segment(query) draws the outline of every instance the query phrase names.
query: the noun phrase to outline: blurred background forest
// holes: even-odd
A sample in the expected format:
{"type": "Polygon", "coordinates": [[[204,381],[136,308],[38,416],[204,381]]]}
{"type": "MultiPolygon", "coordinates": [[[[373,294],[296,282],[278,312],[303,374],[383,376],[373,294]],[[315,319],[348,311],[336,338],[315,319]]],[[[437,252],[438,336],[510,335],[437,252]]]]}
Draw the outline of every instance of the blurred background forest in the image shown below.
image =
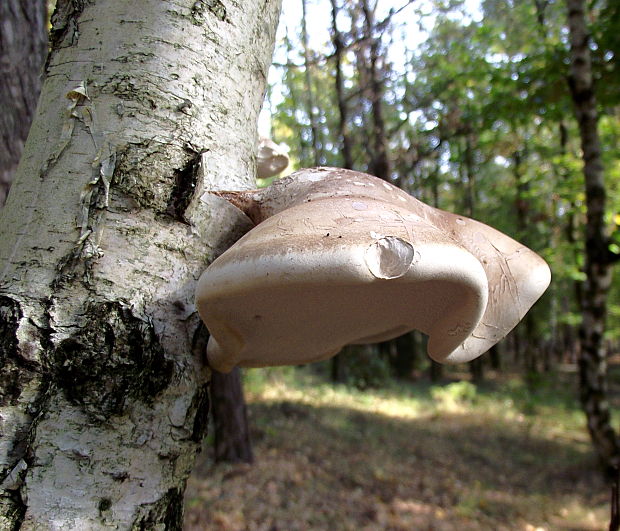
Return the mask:
{"type": "MultiPolygon", "coordinates": [[[[552,286],[514,331],[482,358],[466,366],[442,367],[425,357],[425,338],[416,332],[379,345],[348,348],[332,360],[307,367],[245,371],[213,376],[212,393],[214,424],[187,492],[185,529],[311,529],[607,529],[610,516],[610,482],[620,461],[620,276],[612,272],[620,254],[620,1],[602,0],[285,0],[260,133],[287,148],[291,163],[283,175],[299,168],[323,165],[357,169],[383,178],[432,206],[473,217],[503,231],[541,254],[552,268],[552,286]]],[[[0,204],[20,154],[34,105],[47,39],[45,4],[39,1],[36,19],[24,33],[32,42],[27,61],[10,57],[3,41],[0,98],[5,102],[0,155],[0,204]],[[20,67],[33,75],[28,83],[12,87],[20,67]],[[20,92],[32,96],[22,102],[13,96],[20,92]]]]}
{"type": "MultiPolygon", "coordinates": [[[[513,2],[508,0],[415,2],[361,1],[345,2],[302,0],[284,6],[296,12],[296,26],[288,26],[292,16],[283,15],[284,33],[276,51],[270,97],[267,105],[271,113],[271,138],[289,147],[290,170],[319,165],[346,167],[371,173],[395,184],[429,205],[471,216],[505,232],[540,253],[552,267],[553,279],[550,289],[525,320],[482,364],[496,368],[503,363],[534,373],[577,361],[579,352],[578,329],[581,319],[581,293],[584,280],[586,207],[581,140],[569,84],[569,52],[566,6],[563,1],[539,0],[513,2]],[[317,40],[315,34],[325,35],[326,41],[317,40]]],[[[620,42],[620,11],[614,2],[593,2],[587,14],[592,36],[590,44],[599,115],[598,124],[608,203],[605,220],[609,234],[618,239],[608,242],[615,252],[620,251],[617,227],[620,222],[620,71],[616,63],[620,42]]],[[[620,286],[617,278],[609,294],[605,345],[610,354],[618,350],[620,335],[620,286]]],[[[424,359],[407,355],[411,366],[399,372],[405,374],[424,359]]]]}
{"type": "Polygon", "coordinates": [[[425,357],[425,338],[418,332],[375,346],[349,347],[330,362],[292,370],[247,370],[244,376],[256,462],[251,468],[231,464],[212,469],[213,461],[252,461],[252,452],[224,454],[216,406],[215,453],[209,452],[189,487],[187,529],[198,529],[208,515],[223,529],[419,529],[606,529],[609,516],[609,490],[600,469],[613,476],[620,454],[616,430],[620,403],[620,277],[611,275],[620,250],[620,6],[616,1],[512,0],[402,0],[299,0],[285,2],[260,132],[288,150],[290,165],[283,175],[300,168],[322,165],[350,168],[382,177],[432,206],[473,217],[503,231],[543,255],[554,274],[550,288],[518,327],[489,353],[465,367],[442,367],[425,357]],[[585,39],[571,19],[581,5],[585,39]],[[594,133],[599,148],[589,144],[594,133]]]}

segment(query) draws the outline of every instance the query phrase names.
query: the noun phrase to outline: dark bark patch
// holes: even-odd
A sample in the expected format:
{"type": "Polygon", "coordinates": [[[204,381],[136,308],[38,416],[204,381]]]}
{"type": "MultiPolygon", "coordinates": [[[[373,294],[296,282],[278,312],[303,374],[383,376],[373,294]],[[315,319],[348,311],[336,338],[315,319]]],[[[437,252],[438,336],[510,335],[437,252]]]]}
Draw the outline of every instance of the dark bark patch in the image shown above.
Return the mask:
{"type": "Polygon", "coordinates": [[[210,403],[209,398],[209,384],[205,382],[197,391],[193,398],[190,411],[195,411],[195,415],[191,438],[192,441],[199,443],[207,433],[210,403]]]}
{"type": "Polygon", "coordinates": [[[4,491],[0,497],[0,514],[7,531],[16,531],[21,529],[26,513],[26,505],[23,501],[19,490],[15,490],[13,491],[4,491]]]}
{"type": "MultiPolygon", "coordinates": [[[[32,351],[39,348],[37,342],[44,351],[47,346],[47,337],[48,330],[39,328],[24,319],[24,312],[19,302],[9,297],[0,296],[0,407],[15,406],[25,415],[22,420],[11,426],[6,433],[0,433],[0,439],[4,439],[7,461],[0,468],[0,482],[1,484],[22,458],[30,465],[31,457],[30,444],[38,413],[45,409],[45,401],[47,397],[47,384],[41,373],[41,367],[37,361],[38,353],[32,351]],[[18,333],[21,323],[26,325],[19,338],[18,333]],[[29,399],[24,397],[24,391],[27,387],[29,399]]],[[[15,502],[19,506],[18,494],[11,494],[10,499],[0,497],[0,506],[8,504],[8,509],[0,508],[0,516],[4,517],[13,511],[15,502]]]]}
{"type": "Polygon", "coordinates": [[[194,4],[191,11],[191,19],[193,24],[198,25],[202,25],[205,23],[208,13],[223,22],[230,22],[227,16],[226,6],[219,0],[197,0],[194,4]]]}
{"type": "MultiPolygon", "coordinates": [[[[192,404],[189,410],[195,412],[194,420],[191,437],[191,440],[195,442],[201,442],[207,432],[209,420],[210,403],[209,390],[210,383],[206,382],[198,388],[192,400],[192,404]]],[[[205,325],[200,321],[194,332],[192,340],[192,351],[193,355],[206,362],[206,349],[209,337],[208,331],[205,325]]]]}
{"type": "Polygon", "coordinates": [[[147,513],[136,520],[132,527],[132,531],[149,531],[156,528],[161,528],[167,531],[181,531],[183,518],[183,491],[178,488],[170,488],[162,498],[150,506],[147,513]]]}
{"type": "Polygon", "coordinates": [[[0,406],[14,405],[26,383],[32,379],[38,368],[35,363],[20,356],[17,332],[22,315],[20,305],[13,299],[6,297],[0,297],[0,406]]]}
{"type": "Polygon", "coordinates": [[[203,151],[195,154],[184,168],[175,171],[175,182],[168,203],[166,213],[178,221],[186,223],[185,212],[195,194],[197,188],[203,151]]]}
{"type": "Polygon", "coordinates": [[[21,387],[19,384],[19,369],[16,365],[17,351],[18,342],[17,335],[17,330],[22,314],[17,302],[7,297],[0,297],[0,383],[0,405],[6,405],[19,396],[21,387]]]}
{"type": "Polygon", "coordinates": [[[109,510],[112,506],[112,501],[108,498],[103,498],[99,499],[98,508],[99,512],[102,513],[109,510]]]}
{"type": "MultiPolygon", "coordinates": [[[[85,6],[85,0],[58,0],[51,20],[50,41],[51,49],[56,50],[57,48],[69,46],[74,43],[78,36],[78,20],[85,6]]],[[[48,56],[48,64],[50,59],[48,56]]]]}
{"type": "Polygon", "coordinates": [[[94,304],[86,308],[84,315],[85,326],[81,327],[74,335],[61,341],[53,353],[52,368],[55,383],[61,388],[72,403],[81,405],[88,415],[101,420],[123,413],[127,400],[132,398],[149,401],[167,386],[172,376],[173,363],[165,357],[164,352],[150,323],[133,315],[129,309],[117,303],[94,304]]]}

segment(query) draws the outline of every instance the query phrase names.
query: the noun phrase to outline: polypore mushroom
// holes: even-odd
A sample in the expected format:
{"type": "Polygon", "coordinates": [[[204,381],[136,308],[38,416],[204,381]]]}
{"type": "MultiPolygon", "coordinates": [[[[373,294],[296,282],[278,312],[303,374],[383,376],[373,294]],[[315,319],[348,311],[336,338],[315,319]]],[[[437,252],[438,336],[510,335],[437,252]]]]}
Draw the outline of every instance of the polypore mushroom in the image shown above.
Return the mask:
{"type": "Polygon", "coordinates": [[[284,170],[289,164],[289,158],[285,149],[271,140],[266,138],[260,138],[259,143],[257,157],[257,176],[260,178],[267,178],[278,174],[284,170]]]}
{"type": "Polygon", "coordinates": [[[306,363],[331,357],[345,345],[384,341],[416,328],[429,336],[428,353],[436,361],[450,363],[469,361],[482,354],[510,331],[546,289],[551,279],[548,265],[532,251],[502,233],[479,222],[427,206],[387,182],[365,174],[342,169],[318,168],[302,170],[259,191],[219,193],[247,214],[256,226],[210,265],[199,280],[196,299],[199,313],[211,333],[206,354],[213,369],[225,372],[236,366],[251,367],[306,363]]]}

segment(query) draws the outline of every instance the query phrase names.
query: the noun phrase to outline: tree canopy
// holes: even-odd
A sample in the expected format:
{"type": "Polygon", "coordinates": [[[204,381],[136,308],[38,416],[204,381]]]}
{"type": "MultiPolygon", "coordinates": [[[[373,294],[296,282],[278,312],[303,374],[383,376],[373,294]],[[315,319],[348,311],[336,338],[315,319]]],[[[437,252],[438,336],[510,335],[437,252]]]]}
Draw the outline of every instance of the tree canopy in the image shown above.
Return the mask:
{"type": "MultiPolygon", "coordinates": [[[[284,26],[275,56],[275,82],[271,89],[272,137],[289,146],[293,169],[317,164],[349,167],[381,176],[433,206],[475,217],[503,231],[538,251],[549,263],[553,272],[552,287],[531,313],[500,348],[528,372],[547,369],[561,363],[576,363],[584,347],[578,343],[588,277],[585,230],[591,218],[583,169],[582,132],[575,110],[579,103],[574,87],[568,14],[574,7],[561,0],[484,0],[478,5],[460,0],[437,0],[421,3],[407,2],[318,0],[304,3],[304,20],[284,26]],[[303,37],[306,18],[324,26],[313,30],[314,38],[303,37]],[[329,16],[316,17],[318,11],[329,16]]],[[[601,231],[612,263],[620,252],[620,77],[617,59],[620,52],[620,7],[614,2],[603,0],[590,3],[587,14],[588,50],[596,98],[597,128],[607,201],[601,231]]],[[[604,339],[605,357],[616,353],[620,339],[620,280],[617,274],[609,289],[604,339]]]]}

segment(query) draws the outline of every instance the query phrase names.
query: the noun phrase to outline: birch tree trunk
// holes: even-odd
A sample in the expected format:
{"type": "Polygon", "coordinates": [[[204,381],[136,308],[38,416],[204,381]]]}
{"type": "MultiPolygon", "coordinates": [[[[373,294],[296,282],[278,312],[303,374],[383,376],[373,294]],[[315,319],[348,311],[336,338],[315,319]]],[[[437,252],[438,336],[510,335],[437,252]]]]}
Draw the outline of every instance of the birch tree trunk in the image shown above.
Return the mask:
{"type": "Polygon", "coordinates": [[[272,51],[280,1],[131,0],[60,0],[53,20],[52,45],[38,109],[7,205],[0,212],[0,500],[0,529],[181,529],[183,490],[206,427],[209,374],[203,359],[206,333],[194,309],[194,284],[208,263],[251,225],[235,208],[207,193],[211,190],[253,186],[256,144],[256,121],[272,51]]]}
{"type": "Polygon", "coordinates": [[[611,469],[620,464],[620,446],[615,431],[612,427],[608,398],[607,379],[607,362],[604,341],[605,323],[607,311],[607,295],[611,282],[611,259],[604,217],[605,213],[606,195],[600,144],[597,125],[598,119],[597,104],[594,91],[589,42],[590,37],[586,22],[586,4],[584,0],[567,0],[570,46],[570,71],[569,82],[581,138],[586,198],[586,219],[585,266],[586,280],[582,296],[582,324],[580,330],[581,351],[579,360],[581,399],[587,418],[589,431],[597,454],[606,468],[611,469]]]}
{"type": "Polygon", "coordinates": [[[1,0],[0,5],[0,103],[2,110],[0,114],[0,208],[3,206],[26,140],[39,95],[41,82],[40,78],[47,51],[48,35],[46,24],[46,0],[1,0]]]}

